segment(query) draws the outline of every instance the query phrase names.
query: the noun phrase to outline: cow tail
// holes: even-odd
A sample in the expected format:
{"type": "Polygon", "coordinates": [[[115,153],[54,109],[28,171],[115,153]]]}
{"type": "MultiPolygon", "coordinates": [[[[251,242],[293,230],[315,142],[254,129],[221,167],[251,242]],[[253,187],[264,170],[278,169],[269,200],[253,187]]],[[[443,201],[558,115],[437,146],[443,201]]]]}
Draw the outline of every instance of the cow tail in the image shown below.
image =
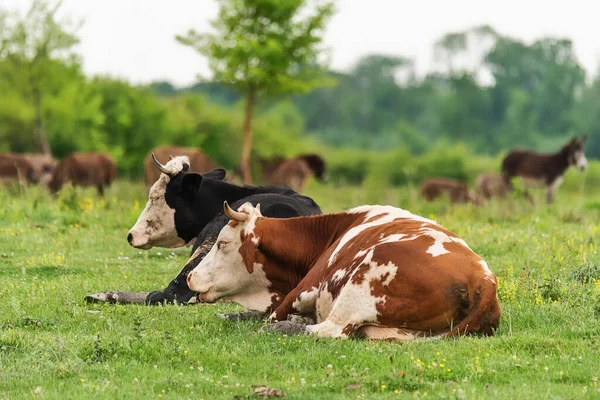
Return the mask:
{"type": "Polygon", "coordinates": [[[482,279],[475,293],[473,306],[465,318],[448,332],[444,336],[449,337],[453,337],[471,334],[482,334],[490,336],[494,334],[498,326],[501,310],[497,295],[497,287],[496,278],[492,275],[487,274],[482,279]]]}

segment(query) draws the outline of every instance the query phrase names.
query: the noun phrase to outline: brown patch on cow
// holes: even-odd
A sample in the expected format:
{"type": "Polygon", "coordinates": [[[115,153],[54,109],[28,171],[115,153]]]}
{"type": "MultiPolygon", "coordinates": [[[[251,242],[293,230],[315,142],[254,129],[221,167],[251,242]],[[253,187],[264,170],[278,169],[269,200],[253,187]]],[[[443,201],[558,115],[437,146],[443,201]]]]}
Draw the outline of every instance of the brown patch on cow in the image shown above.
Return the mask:
{"type": "Polygon", "coordinates": [[[465,203],[469,202],[476,205],[482,204],[478,196],[478,195],[471,191],[466,184],[452,179],[444,178],[429,178],[422,181],[420,187],[420,193],[426,201],[432,201],[444,195],[448,195],[452,203],[465,203]]]}
{"type": "Polygon", "coordinates": [[[190,162],[189,172],[204,173],[218,167],[217,163],[197,148],[174,146],[158,146],[150,151],[144,160],[145,183],[148,188],[152,186],[158,179],[161,173],[156,167],[151,156],[153,152],[155,156],[160,163],[165,164],[169,161],[171,156],[187,156],[190,162]]]}

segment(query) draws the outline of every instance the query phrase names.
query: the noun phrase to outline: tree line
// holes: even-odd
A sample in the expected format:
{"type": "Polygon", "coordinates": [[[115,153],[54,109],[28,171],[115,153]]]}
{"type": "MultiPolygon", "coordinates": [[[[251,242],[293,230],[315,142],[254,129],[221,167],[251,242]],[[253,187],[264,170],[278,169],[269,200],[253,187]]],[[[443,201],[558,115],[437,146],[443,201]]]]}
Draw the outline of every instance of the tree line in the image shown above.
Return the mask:
{"type": "Polygon", "coordinates": [[[207,36],[192,30],[176,39],[210,57],[215,75],[213,81],[203,81],[186,88],[175,88],[167,81],[138,86],[109,76],[84,76],[80,57],[76,52],[78,21],[58,18],[59,5],[37,0],[23,17],[0,8],[0,151],[50,151],[59,158],[73,151],[106,150],[117,159],[121,174],[139,175],[143,158],[153,146],[166,143],[200,147],[224,167],[234,169],[249,155],[265,157],[315,151],[328,156],[351,182],[358,169],[373,169],[365,152],[376,155],[392,149],[395,155],[444,154],[457,146],[469,152],[495,156],[513,147],[526,147],[548,152],[556,149],[573,134],[588,134],[587,155],[600,158],[600,78],[589,79],[575,56],[571,40],[560,38],[542,38],[529,44],[484,26],[445,35],[434,45],[435,70],[419,77],[411,58],[393,55],[366,55],[347,71],[333,71],[317,63],[322,31],[334,11],[330,3],[325,3],[302,21],[294,17],[306,5],[304,0],[281,2],[269,0],[235,2],[237,8],[227,8],[231,0],[221,0],[222,10],[215,22],[215,32],[207,36]],[[296,41],[286,41],[291,31],[296,41]]]}

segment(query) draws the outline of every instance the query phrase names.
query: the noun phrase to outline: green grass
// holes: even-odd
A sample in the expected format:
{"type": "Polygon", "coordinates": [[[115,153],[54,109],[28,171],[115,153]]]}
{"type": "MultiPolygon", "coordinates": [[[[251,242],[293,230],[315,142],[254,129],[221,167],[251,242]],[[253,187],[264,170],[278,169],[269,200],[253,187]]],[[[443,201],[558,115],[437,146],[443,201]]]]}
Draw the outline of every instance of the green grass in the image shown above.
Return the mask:
{"type": "Polygon", "coordinates": [[[150,290],[164,287],[186,261],[190,249],[138,251],[127,246],[126,235],[145,203],[143,186],[119,181],[101,201],[92,190],[65,190],[57,202],[37,188],[0,190],[0,399],[31,398],[79,399],[182,398],[252,398],[255,386],[266,385],[283,390],[292,399],[369,398],[479,398],[560,399],[600,397],[600,258],[598,254],[600,205],[598,193],[561,190],[553,207],[544,206],[540,192],[536,208],[519,199],[489,203],[482,207],[460,206],[450,207],[445,200],[423,205],[414,188],[380,188],[373,184],[358,188],[311,185],[307,191],[328,213],[367,203],[392,204],[432,218],[464,238],[488,263],[499,279],[499,293],[504,312],[496,337],[415,342],[410,344],[349,340],[345,341],[258,333],[261,322],[228,322],[216,317],[217,312],[242,310],[231,304],[187,306],[158,306],[88,305],[82,300],[86,294],[104,290],[150,290]]]}

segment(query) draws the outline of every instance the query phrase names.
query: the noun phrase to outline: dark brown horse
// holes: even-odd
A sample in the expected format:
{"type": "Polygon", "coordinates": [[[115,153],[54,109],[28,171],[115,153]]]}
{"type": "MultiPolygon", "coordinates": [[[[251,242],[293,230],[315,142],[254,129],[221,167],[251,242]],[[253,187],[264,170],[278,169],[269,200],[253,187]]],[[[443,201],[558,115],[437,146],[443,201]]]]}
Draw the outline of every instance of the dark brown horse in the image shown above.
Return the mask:
{"type": "Polygon", "coordinates": [[[546,189],[546,202],[549,204],[553,202],[555,192],[561,184],[563,180],[563,175],[569,166],[574,166],[580,170],[584,170],[588,163],[584,153],[583,146],[587,137],[586,135],[580,138],[573,138],[559,150],[555,153],[551,154],[545,154],[522,150],[511,150],[503,160],[502,165],[502,175],[508,190],[513,190],[512,178],[519,177],[524,181],[525,189],[524,195],[532,202],[534,202],[528,192],[528,188],[536,185],[543,185],[546,189]]]}

